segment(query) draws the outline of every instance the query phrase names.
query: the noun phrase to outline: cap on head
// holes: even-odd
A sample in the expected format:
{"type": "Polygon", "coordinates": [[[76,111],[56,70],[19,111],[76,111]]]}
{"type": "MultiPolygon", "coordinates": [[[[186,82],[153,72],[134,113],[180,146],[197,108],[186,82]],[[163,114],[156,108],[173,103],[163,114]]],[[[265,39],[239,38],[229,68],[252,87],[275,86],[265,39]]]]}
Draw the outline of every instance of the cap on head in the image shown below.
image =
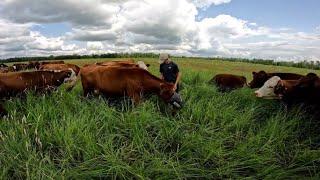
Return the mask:
{"type": "Polygon", "coordinates": [[[169,54],[167,53],[160,53],[159,58],[159,63],[162,63],[168,59],[169,59],[169,54]]]}

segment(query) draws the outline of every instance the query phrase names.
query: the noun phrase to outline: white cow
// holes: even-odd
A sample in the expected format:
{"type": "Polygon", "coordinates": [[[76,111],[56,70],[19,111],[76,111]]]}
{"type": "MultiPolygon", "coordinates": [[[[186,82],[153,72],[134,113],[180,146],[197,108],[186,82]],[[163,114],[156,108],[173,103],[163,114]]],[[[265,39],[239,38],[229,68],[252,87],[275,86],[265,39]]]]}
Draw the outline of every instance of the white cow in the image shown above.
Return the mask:
{"type": "Polygon", "coordinates": [[[266,81],[262,87],[256,91],[255,92],[256,97],[267,99],[279,99],[279,97],[274,93],[274,89],[275,87],[281,79],[277,76],[274,76],[272,77],[266,81]]]}

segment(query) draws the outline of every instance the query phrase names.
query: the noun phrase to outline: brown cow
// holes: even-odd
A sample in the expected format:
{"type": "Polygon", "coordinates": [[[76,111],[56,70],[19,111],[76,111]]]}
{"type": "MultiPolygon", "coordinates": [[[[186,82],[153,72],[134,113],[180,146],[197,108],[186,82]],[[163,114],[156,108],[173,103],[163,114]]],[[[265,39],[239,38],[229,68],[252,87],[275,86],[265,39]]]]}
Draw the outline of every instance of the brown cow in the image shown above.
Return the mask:
{"type": "MultiPolygon", "coordinates": [[[[83,68],[93,67],[98,66],[105,66],[120,67],[127,68],[138,67],[142,69],[148,70],[149,64],[145,64],[143,61],[139,61],[136,63],[135,64],[133,60],[125,60],[121,61],[110,61],[102,62],[91,64],[87,64],[82,67],[83,68]]],[[[70,91],[74,88],[78,81],[80,81],[79,75],[78,78],[73,81],[67,85],[67,90],[70,91]]]]}
{"type": "Polygon", "coordinates": [[[16,63],[18,64],[13,64],[13,66],[12,66],[14,71],[17,72],[18,71],[22,71],[27,69],[28,65],[29,64],[23,63],[16,63]]]}
{"type": "Polygon", "coordinates": [[[1,63],[0,66],[0,68],[7,68],[8,66],[8,65],[1,63]]]}
{"type": "Polygon", "coordinates": [[[66,63],[63,61],[43,61],[39,63],[41,64],[39,65],[50,64],[62,64],[66,63]]]}
{"type": "MultiPolygon", "coordinates": [[[[17,95],[23,94],[29,90],[34,90],[37,92],[45,92],[54,89],[58,87],[63,83],[68,81],[72,74],[72,72],[68,70],[69,71],[52,72],[54,71],[45,71],[23,72],[17,72],[2,74],[0,74],[0,98],[2,99],[11,97],[17,95]]],[[[0,116],[3,116],[7,114],[7,111],[0,104],[0,116]]]]}
{"type": "Polygon", "coordinates": [[[246,79],[244,76],[240,76],[228,74],[219,74],[215,76],[208,82],[215,84],[218,88],[218,90],[223,92],[232,90],[244,87],[247,83],[246,79]]]}
{"type": "Polygon", "coordinates": [[[129,68],[109,66],[89,66],[81,69],[80,73],[84,95],[86,96],[93,93],[103,93],[101,94],[111,97],[118,96],[128,96],[133,99],[134,103],[136,104],[140,102],[143,94],[147,94],[151,93],[156,94],[166,102],[171,103],[177,108],[181,108],[181,98],[176,98],[180,96],[177,95],[173,89],[173,84],[164,81],[153,75],[147,71],[140,68],[133,67],[129,68]]]}
{"type": "Polygon", "coordinates": [[[41,62],[35,61],[29,61],[27,68],[28,69],[39,69],[40,63],[41,62]]]}
{"type": "Polygon", "coordinates": [[[0,73],[3,73],[14,72],[14,70],[12,66],[8,66],[10,67],[4,67],[0,68],[0,73]]]}
{"type": "Polygon", "coordinates": [[[297,104],[295,103],[301,104],[301,103],[314,106],[320,108],[320,79],[317,75],[313,73],[309,73],[308,75],[300,79],[295,82],[294,81],[282,83],[277,85],[275,93],[280,96],[282,100],[288,104],[297,104]]]}
{"type": "Polygon", "coordinates": [[[280,80],[274,88],[274,92],[275,94],[276,95],[280,97],[281,100],[283,96],[285,94],[286,94],[290,93],[299,82],[299,80],[280,80]]]}
{"type": "Polygon", "coordinates": [[[110,61],[95,63],[95,65],[109,66],[113,66],[130,67],[139,67],[143,69],[148,70],[148,68],[150,65],[151,64],[146,64],[142,61],[138,61],[136,64],[133,60],[130,60],[126,61],[110,61]]]}
{"type": "Polygon", "coordinates": [[[253,76],[253,80],[249,83],[249,87],[252,88],[258,88],[262,87],[267,80],[274,76],[278,76],[279,77],[283,80],[297,80],[305,76],[302,75],[293,73],[266,73],[265,71],[261,71],[259,72],[252,72],[253,76]]]}
{"type": "Polygon", "coordinates": [[[75,73],[77,76],[80,71],[80,67],[76,65],[72,64],[64,63],[66,64],[46,64],[40,65],[39,70],[67,70],[71,68],[75,73]]]}
{"type": "Polygon", "coordinates": [[[28,90],[35,90],[36,92],[40,92],[45,90],[49,90],[49,88],[56,88],[71,78],[72,73],[69,69],[68,71],[61,71],[57,72],[51,71],[45,71],[23,72],[16,72],[10,73],[0,74],[0,98],[3,98],[12,96],[26,92],[28,90]]]}
{"type": "Polygon", "coordinates": [[[9,73],[8,68],[0,68],[0,73],[8,73],[8,71],[9,73]]]}

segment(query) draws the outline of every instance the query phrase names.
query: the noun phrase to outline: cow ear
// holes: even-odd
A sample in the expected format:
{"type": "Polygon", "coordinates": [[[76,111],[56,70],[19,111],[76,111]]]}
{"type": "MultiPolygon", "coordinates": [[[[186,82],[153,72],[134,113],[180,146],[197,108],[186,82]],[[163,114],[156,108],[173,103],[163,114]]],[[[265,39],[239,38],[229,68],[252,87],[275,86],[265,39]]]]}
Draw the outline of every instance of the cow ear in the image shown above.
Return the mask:
{"type": "Polygon", "coordinates": [[[256,75],[257,74],[254,70],[252,73],[252,75],[256,75]]]}
{"type": "Polygon", "coordinates": [[[146,64],[147,67],[150,67],[150,64],[146,64]]]}
{"type": "Polygon", "coordinates": [[[306,76],[309,80],[310,78],[310,81],[314,82],[315,81],[320,78],[315,74],[314,73],[310,73],[306,76]]]}
{"type": "Polygon", "coordinates": [[[305,76],[311,78],[318,77],[317,74],[313,73],[309,73],[305,76]]]}

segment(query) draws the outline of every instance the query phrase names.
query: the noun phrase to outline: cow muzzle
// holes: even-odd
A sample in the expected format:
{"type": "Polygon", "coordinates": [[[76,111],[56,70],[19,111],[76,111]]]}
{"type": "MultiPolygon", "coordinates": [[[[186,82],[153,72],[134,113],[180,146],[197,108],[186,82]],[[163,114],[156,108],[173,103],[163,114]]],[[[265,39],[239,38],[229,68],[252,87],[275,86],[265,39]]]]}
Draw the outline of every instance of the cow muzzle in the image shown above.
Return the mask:
{"type": "Polygon", "coordinates": [[[181,97],[180,94],[179,94],[175,92],[174,93],[170,99],[169,103],[174,107],[178,109],[181,109],[183,105],[183,102],[181,97]]]}

